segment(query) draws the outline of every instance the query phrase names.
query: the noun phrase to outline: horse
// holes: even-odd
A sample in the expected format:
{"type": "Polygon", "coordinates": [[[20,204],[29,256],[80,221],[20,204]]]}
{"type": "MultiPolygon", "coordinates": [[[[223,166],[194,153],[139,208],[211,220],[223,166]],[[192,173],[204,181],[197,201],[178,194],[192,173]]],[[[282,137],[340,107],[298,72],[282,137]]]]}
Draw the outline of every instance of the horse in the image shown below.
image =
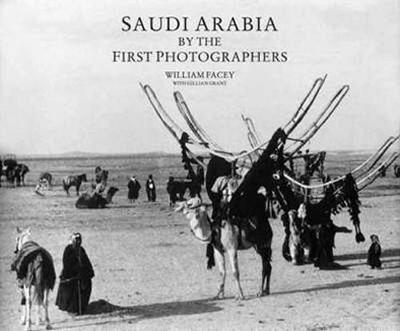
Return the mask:
{"type": "Polygon", "coordinates": [[[3,165],[5,168],[5,175],[7,180],[10,181],[10,179],[12,179],[11,181],[12,183],[14,179],[13,175],[13,171],[16,167],[17,165],[17,161],[13,158],[8,158],[3,161],[3,165]]]}
{"type": "Polygon", "coordinates": [[[48,311],[48,306],[49,292],[54,288],[56,276],[52,257],[49,252],[31,240],[31,233],[29,228],[24,230],[17,228],[17,233],[15,257],[12,264],[11,269],[16,271],[19,284],[23,289],[23,299],[21,303],[25,302],[25,308],[22,315],[21,324],[25,325],[25,330],[31,330],[31,311],[32,303],[37,303],[37,325],[41,324],[41,308],[43,308],[45,316],[45,322],[47,330],[51,329],[50,321],[48,311]]]}
{"type": "Polygon", "coordinates": [[[3,161],[3,164],[5,168],[4,173],[2,170],[2,174],[4,174],[9,185],[17,186],[18,178],[20,170],[17,165],[18,165],[17,161],[13,158],[8,158],[3,161]]]}
{"type": "Polygon", "coordinates": [[[201,185],[198,183],[196,183],[189,179],[178,180],[171,176],[167,183],[167,191],[169,195],[170,201],[170,207],[174,205],[176,201],[184,201],[184,195],[188,189],[190,197],[200,196],[201,189],[201,185]]]}
{"type": "Polygon", "coordinates": [[[26,175],[30,170],[28,166],[22,163],[21,163],[17,165],[17,166],[19,170],[19,174],[17,180],[17,186],[21,186],[19,185],[25,186],[25,177],[26,175]]]}
{"type": "Polygon", "coordinates": [[[108,204],[112,203],[112,199],[115,194],[119,189],[115,187],[111,186],[108,190],[105,198],[99,193],[95,191],[91,194],[86,192],[79,197],[75,204],[76,208],[81,209],[86,209],[86,208],[90,209],[105,208],[108,204]]]}
{"type": "Polygon", "coordinates": [[[63,178],[63,187],[69,197],[69,189],[71,186],[75,186],[76,188],[76,192],[78,197],[79,195],[79,190],[82,183],[83,182],[87,182],[87,179],[86,174],[82,174],[77,176],[71,175],[67,176],[63,178]]]}
{"type": "Polygon", "coordinates": [[[25,176],[29,171],[29,167],[22,163],[18,163],[13,167],[9,169],[8,168],[7,177],[9,183],[14,185],[14,187],[25,186],[25,176]]]}

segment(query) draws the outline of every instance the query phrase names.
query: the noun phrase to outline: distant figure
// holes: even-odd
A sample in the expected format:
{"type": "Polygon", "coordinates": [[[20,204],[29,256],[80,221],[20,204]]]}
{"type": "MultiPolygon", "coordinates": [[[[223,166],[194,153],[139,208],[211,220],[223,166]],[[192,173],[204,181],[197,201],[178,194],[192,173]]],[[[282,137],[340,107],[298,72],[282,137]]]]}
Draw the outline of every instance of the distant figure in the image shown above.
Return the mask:
{"type": "Polygon", "coordinates": [[[98,194],[100,194],[104,192],[107,185],[107,183],[109,172],[108,170],[104,170],[99,166],[98,165],[95,169],[95,180],[96,184],[95,189],[98,194]]]}
{"type": "Polygon", "coordinates": [[[374,234],[370,236],[370,238],[372,243],[368,251],[368,254],[367,263],[372,269],[377,268],[381,268],[381,262],[380,258],[381,254],[381,247],[378,236],[374,234]]]}
{"type": "Polygon", "coordinates": [[[328,266],[334,262],[333,249],[335,246],[335,237],[336,233],[350,233],[353,231],[346,227],[339,227],[335,225],[331,218],[327,223],[317,226],[316,233],[316,237],[317,241],[316,246],[316,257],[314,265],[320,268],[324,268],[328,266]]]}
{"type": "Polygon", "coordinates": [[[170,199],[170,204],[169,202],[170,207],[172,207],[178,199],[177,193],[178,195],[177,189],[174,178],[173,176],[170,176],[168,181],[167,184],[167,191],[169,195],[170,199]]]}
{"type": "Polygon", "coordinates": [[[43,196],[43,191],[51,188],[52,186],[52,176],[50,173],[46,172],[40,174],[38,183],[35,189],[35,193],[36,193],[43,196]]]}
{"type": "Polygon", "coordinates": [[[44,172],[40,174],[39,179],[39,184],[42,183],[46,185],[50,189],[52,186],[52,175],[48,172],[44,172]]]}
{"type": "Polygon", "coordinates": [[[395,164],[393,168],[394,169],[394,173],[395,177],[399,178],[400,176],[400,166],[399,164],[395,164]]]}
{"type": "Polygon", "coordinates": [[[81,246],[82,238],[80,233],[74,233],[71,237],[71,242],[65,249],[63,255],[63,268],[60,277],[60,282],[56,300],[56,305],[62,310],[70,313],[79,315],[84,314],[88,305],[92,288],[92,283],[91,279],[94,277],[94,273],[92,265],[83,247],[81,246]]]}
{"type": "Polygon", "coordinates": [[[156,189],[154,181],[152,176],[151,173],[148,177],[148,179],[146,182],[146,191],[148,199],[148,201],[153,202],[157,201],[156,200],[156,189]]]}
{"type": "Polygon", "coordinates": [[[141,188],[141,187],[140,183],[136,180],[135,176],[132,176],[129,181],[127,187],[128,185],[128,198],[131,203],[133,203],[139,196],[139,191],[141,188]]]}
{"type": "Polygon", "coordinates": [[[0,188],[1,186],[1,179],[3,175],[3,164],[1,158],[0,161],[0,188]]]}

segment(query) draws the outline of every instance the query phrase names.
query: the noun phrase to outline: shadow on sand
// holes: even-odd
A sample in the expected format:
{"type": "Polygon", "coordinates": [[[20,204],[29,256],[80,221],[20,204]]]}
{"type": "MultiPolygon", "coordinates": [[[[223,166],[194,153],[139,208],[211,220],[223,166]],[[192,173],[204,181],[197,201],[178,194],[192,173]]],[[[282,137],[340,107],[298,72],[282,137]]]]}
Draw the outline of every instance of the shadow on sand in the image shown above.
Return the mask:
{"type": "Polygon", "coordinates": [[[327,290],[347,288],[354,287],[363,286],[378,285],[385,284],[400,283],[400,276],[390,276],[388,277],[376,278],[372,278],[356,280],[345,281],[341,282],[328,284],[311,288],[303,289],[298,289],[286,291],[271,293],[271,295],[278,295],[298,293],[302,293],[313,292],[323,290],[327,290]]]}
{"type": "MultiPolygon", "coordinates": [[[[394,265],[387,266],[387,264],[391,264],[393,263],[400,262],[400,257],[396,257],[398,258],[390,259],[386,259],[382,260],[383,269],[392,269],[397,268],[400,266],[398,265],[394,265]]],[[[365,265],[367,264],[365,258],[365,261],[353,263],[348,264],[344,265],[348,268],[356,266],[365,265]]]]}
{"type": "Polygon", "coordinates": [[[106,207],[109,209],[126,209],[137,208],[137,205],[133,204],[117,205],[118,204],[112,205],[114,204],[110,204],[106,207]]]}
{"type": "MultiPolygon", "coordinates": [[[[350,260],[363,259],[367,260],[367,252],[363,253],[345,254],[335,256],[335,260],[342,261],[350,260]]],[[[395,248],[393,249],[383,249],[382,252],[382,258],[387,257],[400,257],[400,248],[395,248]]]]}
{"type": "Polygon", "coordinates": [[[325,266],[321,267],[318,268],[321,270],[344,270],[348,269],[348,266],[345,266],[335,262],[333,262],[325,266]]]}
{"type": "Polygon", "coordinates": [[[189,315],[204,314],[223,310],[215,304],[218,302],[208,299],[201,300],[159,303],[145,305],[129,306],[127,307],[114,305],[104,300],[99,300],[89,303],[87,310],[86,315],[76,317],[76,319],[69,321],[61,321],[53,324],[63,324],[59,326],[53,326],[53,329],[78,329],[82,327],[108,325],[111,327],[112,324],[125,323],[129,324],[138,322],[144,319],[160,318],[170,316],[189,315]]]}

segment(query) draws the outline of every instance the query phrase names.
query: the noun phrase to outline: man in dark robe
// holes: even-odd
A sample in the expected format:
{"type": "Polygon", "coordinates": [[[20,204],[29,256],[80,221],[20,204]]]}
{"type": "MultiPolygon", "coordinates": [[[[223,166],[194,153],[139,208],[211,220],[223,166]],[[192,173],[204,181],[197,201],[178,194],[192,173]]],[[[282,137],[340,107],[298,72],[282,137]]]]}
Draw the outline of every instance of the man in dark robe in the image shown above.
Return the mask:
{"type": "Polygon", "coordinates": [[[91,294],[92,284],[91,280],[94,276],[94,273],[92,265],[84,249],[81,245],[82,239],[80,233],[74,233],[71,242],[65,249],[63,255],[63,268],[60,277],[60,283],[55,304],[61,309],[70,313],[79,315],[84,314],[87,308],[91,294]]]}
{"type": "Polygon", "coordinates": [[[372,269],[376,268],[380,269],[382,264],[380,259],[381,255],[381,247],[378,236],[374,234],[370,236],[371,241],[371,245],[368,251],[368,254],[367,263],[372,269]]]}
{"type": "Polygon", "coordinates": [[[132,204],[137,198],[138,200],[139,193],[139,189],[140,191],[141,187],[140,183],[136,180],[135,176],[132,176],[129,181],[127,187],[128,185],[128,199],[132,204]]]}
{"type": "Polygon", "coordinates": [[[155,202],[156,200],[156,189],[154,181],[152,175],[150,174],[146,182],[146,191],[149,203],[150,202],[155,202]]]}

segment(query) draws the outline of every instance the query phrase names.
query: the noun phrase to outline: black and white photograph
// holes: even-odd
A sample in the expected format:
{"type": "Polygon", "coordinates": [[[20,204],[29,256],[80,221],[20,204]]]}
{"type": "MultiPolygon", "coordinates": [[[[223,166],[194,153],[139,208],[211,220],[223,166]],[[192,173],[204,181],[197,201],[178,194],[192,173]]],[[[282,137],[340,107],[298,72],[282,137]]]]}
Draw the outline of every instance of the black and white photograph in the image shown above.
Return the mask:
{"type": "Polygon", "coordinates": [[[0,330],[299,330],[400,330],[400,4],[398,0],[302,0],[206,0],[0,0],[0,330]]]}

